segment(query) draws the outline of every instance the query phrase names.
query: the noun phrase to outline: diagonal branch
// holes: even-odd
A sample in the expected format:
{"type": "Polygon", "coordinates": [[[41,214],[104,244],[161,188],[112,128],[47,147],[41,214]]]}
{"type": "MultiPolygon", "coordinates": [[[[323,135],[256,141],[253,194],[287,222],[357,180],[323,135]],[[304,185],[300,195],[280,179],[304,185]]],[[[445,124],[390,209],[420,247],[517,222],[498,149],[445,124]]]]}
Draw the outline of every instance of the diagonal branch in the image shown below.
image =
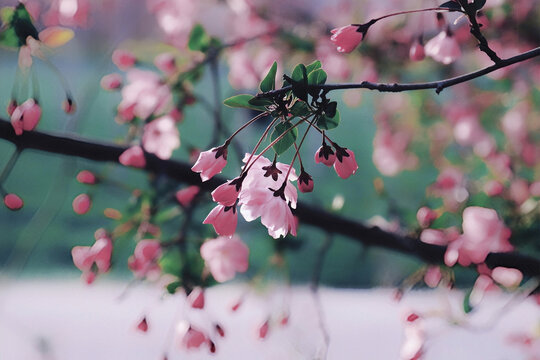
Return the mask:
{"type": "MultiPolygon", "coordinates": [[[[488,67],[466,74],[452,78],[437,81],[421,83],[396,83],[392,84],[376,83],[364,81],[360,83],[312,85],[308,85],[309,90],[318,90],[328,91],[344,89],[363,89],[376,90],[380,92],[399,92],[415,90],[435,89],[438,94],[446,88],[475,79],[505,67],[528,60],[535,57],[540,56],[540,46],[528,51],[500,61],[488,67]]],[[[255,95],[258,98],[271,98],[285,93],[293,89],[291,85],[275,90],[255,95]]]]}
{"type": "MultiPolygon", "coordinates": [[[[428,263],[443,264],[446,247],[423,243],[418,239],[388,232],[376,227],[369,227],[361,223],[327,211],[315,206],[298,202],[295,214],[301,223],[314,226],[328,232],[342,235],[368,246],[374,246],[388,249],[412,256],[428,263]]],[[[20,136],[15,135],[11,125],[7,120],[0,119],[0,138],[11,142],[21,149],[34,149],[57,154],[80,157],[92,160],[118,163],[119,156],[126,148],[112,144],[96,142],[80,138],[49,134],[37,131],[27,132],[20,136]]],[[[191,171],[189,164],[173,160],[162,160],[151,154],[146,154],[146,171],[163,174],[177,181],[199,186],[206,191],[210,191],[226,181],[222,178],[215,177],[206,182],[201,183],[199,175],[191,171]]],[[[507,253],[490,253],[485,261],[489,267],[503,266],[515,268],[530,276],[540,276],[540,260],[527,255],[516,252],[507,253]]]]}

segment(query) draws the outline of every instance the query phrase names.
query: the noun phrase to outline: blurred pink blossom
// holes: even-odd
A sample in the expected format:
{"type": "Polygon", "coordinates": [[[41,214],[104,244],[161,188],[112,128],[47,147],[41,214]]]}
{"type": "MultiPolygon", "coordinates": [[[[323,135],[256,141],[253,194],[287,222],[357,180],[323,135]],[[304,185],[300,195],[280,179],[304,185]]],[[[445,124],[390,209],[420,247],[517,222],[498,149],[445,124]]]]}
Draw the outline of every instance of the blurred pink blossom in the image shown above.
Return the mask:
{"type": "Polygon", "coordinates": [[[16,134],[21,135],[25,131],[32,131],[38,124],[40,120],[42,112],[41,108],[37,101],[33,99],[28,99],[20,105],[15,108],[11,116],[11,123],[13,127],[16,134]]]}
{"type": "Polygon", "coordinates": [[[200,187],[195,185],[185,188],[180,190],[176,192],[175,196],[178,202],[185,207],[190,205],[190,204],[195,197],[200,191],[200,187]]]}
{"type": "Polygon", "coordinates": [[[112,243],[111,239],[104,233],[100,232],[96,232],[96,242],[91,246],[75,246],[71,251],[74,264],[77,268],[83,272],[82,276],[88,284],[92,283],[94,281],[96,274],[108,272],[111,264],[112,243]]]}
{"type": "Polygon", "coordinates": [[[144,131],[142,137],[142,145],[147,152],[155,154],[159,158],[166,160],[170,158],[174,150],[180,146],[180,135],[173,118],[167,115],[165,115],[150,122],[144,126],[144,131]]]}
{"type": "Polygon", "coordinates": [[[230,238],[223,236],[213,239],[205,241],[201,247],[200,252],[210,272],[216,281],[223,282],[233,279],[237,272],[243,272],[247,271],[249,264],[249,248],[241,241],[239,237],[235,235],[230,238]]]}
{"type": "Polygon", "coordinates": [[[119,160],[120,163],[125,166],[130,166],[134,167],[143,168],[146,166],[146,162],[143,149],[139,146],[132,146],[126,150],[120,155],[119,160]]]}
{"type": "Polygon", "coordinates": [[[17,195],[13,193],[9,193],[4,196],[4,203],[7,208],[13,211],[14,211],[18,210],[22,208],[24,204],[23,200],[17,195]]]}
{"type": "Polygon", "coordinates": [[[453,62],[458,59],[461,55],[461,51],[458,44],[456,40],[453,36],[449,34],[447,30],[443,30],[435,37],[429,40],[425,45],[425,54],[431,57],[435,60],[444,64],[447,65],[453,62]]]}
{"type": "Polygon", "coordinates": [[[133,255],[128,260],[128,266],[133,272],[136,278],[143,278],[147,277],[152,278],[159,276],[160,272],[160,268],[157,262],[162,253],[161,246],[159,240],[140,240],[136,246],[133,255]]]}

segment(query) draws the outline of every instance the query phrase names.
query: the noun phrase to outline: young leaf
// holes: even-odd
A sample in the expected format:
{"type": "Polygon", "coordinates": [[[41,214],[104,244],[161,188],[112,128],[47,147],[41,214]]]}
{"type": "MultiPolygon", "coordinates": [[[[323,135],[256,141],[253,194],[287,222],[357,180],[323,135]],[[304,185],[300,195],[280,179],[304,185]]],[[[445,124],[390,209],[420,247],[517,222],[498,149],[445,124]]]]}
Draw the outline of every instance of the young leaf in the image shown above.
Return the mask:
{"type": "Polygon", "coordinates": [[[261,82],[259,87],[261,92],[267,92],[275,89],[275,80],[277,69],[277,62],[274,61],[274,62],[266,76],[261,82]]]}
{"type": "Polygon", "coordinates": [[[308,84],[311,85],[321,85],[325,83],[327,79],[327,75],[325,71],[321,69],[319,69],[312,71],[308,76],[308,84]]]}
{"type": "Polygon", "coordinates": [[[293,70],[291,77],[292,79],[298,82],[301,82],[305,80],[307,81],[307,73],[308,73],[306,68],[305,65],[301,64],[298,64],[293,70]]]}
{"type": "Polygon", "coordinates": [[[324,130],[330,130],[335,128],[339,125],[340,119],[340,114],[338,110],[336,110],[335,114],[333,117],[329,117],[325,115],[320,116],[317,120],[317,123],[316,123],[318,127],[324,130]]]}
{"type": "Polygon", "coordinates": [[[207,50],[210,44],[211,39],[208,35],[204,29],[201,24],[196,24],[192,29],[189,36],[188,45],[188,49],[195,51],[201,51],[203,52],[207,50]]]}
{"type": "Polygon", "coordinates": [[[256,110],[261,111],[265,111],[265,107],[260,105],[254,105],[250,103],[250,100],[252,100],[255,98],[251,95],[247,94],[239,94],[241,95],[236,95],[231,97],[224,100],[224,105],[234,108],[244,108],[256,110]]]}
{"type": "Polygon", "coordinates": [[[446,8],[450,10],[451,11],[460,11],[462,10],[461,7],[457,2],[453,1],[448,1],[438,6],[441,8],[446,8]]]}
{"type": "Polygon", "coordinates": [[[271,136],[271,142],[278,138],[281,134],[286,133],[281,139],[273,145],[274,151],[279,155],[286,151],[295,141],[298,135],[297,128],[290,130],[293,125],[289,122],[284,123],[279,123],[274,129],[271,136]]]}
{"type": "Polygon", "coordinates": [[[306,70],[308,74],[308,75],[312,72],[316,70],[321,68],[322,65],[320,61],[318,60],[317,60],[306,66],[306,70]]]}

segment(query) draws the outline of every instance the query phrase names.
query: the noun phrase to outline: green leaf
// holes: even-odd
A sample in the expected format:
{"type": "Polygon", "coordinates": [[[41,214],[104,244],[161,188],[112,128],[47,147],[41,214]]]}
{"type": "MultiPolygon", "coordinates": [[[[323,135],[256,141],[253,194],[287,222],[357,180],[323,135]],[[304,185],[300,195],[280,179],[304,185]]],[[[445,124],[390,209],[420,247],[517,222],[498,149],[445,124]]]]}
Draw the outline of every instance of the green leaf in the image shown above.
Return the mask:
{"type": "Polygon", "coordinates": [[[212,39],[208,35],[201,24],[196,24],[192,29],[190,33],[188,43],[188,47],[190,50],[203,52],[207,50],[210,45],[212,39]]]}
{"type": "Polygon", "coordinates": [[[290,130],[293,126],[289,121],[284,123],[279,123],[274,129],[271,136],[271,140],[272,142],[276,139],[282,134],[286,132],[286,134],[277,142],[273,146],[274,151],[279,155],[286,151],[293,144],[297,138],[298,134],[297,128],[290,130]]]}
{"type": "Polygon", "coordinates": [[[473,307],[470,303],[470,298],[472,291],[473,290],[469,290],[466,294],[463,301],[463,309],[466,314],[470,313],[474,308],[473,307]]]}
{"type": "Polygon", "coordinates": [[[460,5],[456,2],[452,1],[448,1],[438,6],[441,8],[447,8],[451,11],[461,11],[462,9],[460,5]]]}
{"type": "Polygon", "coordinates": [[[252,106],[265,107],[274,104],[274,103],[271,99],[267,98],[261,98],[253,97],[248,101],[252,106]]]}
{"type": "Polygon", "coordinates": [[[274,61],[274,62],[266,76],[261,82],[259,87],[261,92],[267,92],[275,89],[275,80],[277,69],[277,62],[274,61]]]}
{"type": "Polygon", "coordinates": [[[321,85],[325,83],[327,79],[327,75],[325,71],[321,69],[319,69],[312,71],[308,76],[308,84],[311,85],[321,85]]]}
{"type": "Polygon", "coordinates": [[[0,9],[0,20],[1,20],[3,24],[7,25],[11,23],[11,20],[15,10],[13,7],[4,7],[0,9]]]}
{"type": "Polygon", "coordinates": [[[0,46],[3,46],[11,48],[17,48],[20,46],[19,39],[15,32],[14,28],[10,27],[8,27],[8,28],[0,32],[0,46]]]}
{"type": "Polygon", "coordinates": [[[291,77],[292,79],[298,82],[303,82],[305,79],[307,82],[307,70],[304,64],[298,64],[293,70],[291,77]]]}
{"type": "Polygon", "coordinates": [[[339,125],[340,121],[340,115],[339,110],[335,110],[337,111],[333,117],[329,117],[325,115],[320,116],[317,120],[317,123],[316,123],[318,127],[324,130],[330,130],[335,128],[339,125]]]}
{"type": "Polygon", "coordinates": [[[178,281],[174,281],[170,283],[166,286],[166,288],[168,293],[172,295],[176,293],[177,289],[181,287],[182,286],[182,282],[178,281]]]}
{"type": "Polygon", "coordinates": [[[175,250],[171,250],[164,253],[164,254],[158,262],[159,265],[163,272],[174,275],[180,275],[182,268],[182,258],[180,252],[175,250]]]}
{"type": "Polygon", "coordinates": [[[266,110],[264,106],[258,105],[254,105],[249,102],[254,99],[255,99],[252,95],[246,94],[239,94],[241,95],[236,95],[231,97],[224,100],[224,105],[234,108],[244,108],[256,110],[260,111],[264,111],[266,110]]]}
{"type": "Polygon", "coordinates": [[[474,4],[475,8],[477,11],[483,8],[486,2],[486,0],[474,0],[474,4]]]}
{"type": "Polygon", "coordinates": [[[317,60],[306,66],[306,70],[308,74],[308,75],[312,72],[316,70],[321,68],[322,66],[321,62],[318,60],[317,60]]]}
{"type": "Polygon", "coordinates": [[[310,111],[306,103],[302,101],[296,101],[292,107],[290,109],[290,113],[296,117],[300,117],[308,115],[310,111]]]}

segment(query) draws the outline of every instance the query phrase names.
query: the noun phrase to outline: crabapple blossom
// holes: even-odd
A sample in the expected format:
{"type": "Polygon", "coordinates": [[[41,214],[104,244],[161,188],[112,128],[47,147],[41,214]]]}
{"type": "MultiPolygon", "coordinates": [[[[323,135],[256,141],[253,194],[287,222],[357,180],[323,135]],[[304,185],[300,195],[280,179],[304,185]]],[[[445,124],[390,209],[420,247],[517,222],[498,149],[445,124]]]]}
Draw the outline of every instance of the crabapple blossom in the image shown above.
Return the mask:
{"type": "Polygon", "coordinates": [[[307,193],[312,192],[314,187],[314,183],[312,177],[306,172],[302,169],[300,176],[298,178],[298,189],[303,193],[307,193]]]}
{"type": "Polygon", "coordinates": [[[435,37],[429,40],[425,45],[425,55],[432,57],[436,61],[440,62],[447,65],[453,62],[458,59],[461,55],[461,51],[456,39],[452,35],[448,30],[443,30],[435,37]]]}
{"type": "Polygon", "coordinates": [[[225,236],[232,236],[236,229],[238,218],[236,210],[236,206],[231,206],[217,205],[207,216],[204,220],[202,224],[212,224],[217,234],[225,236]]]}
{"type": "Polygon", "coordinates": [[[424,45],[418,40],[414,40],[410,48],[409,52],[409,56],[410,60],[415,61],[420,61],[424,59],[426,55],[424,45]]]}
{"type": "Polygon", "coordinates": [[[86,194],[81,194],[76,197],[75,198],[72,203],[73,211],[78,214],[81,215],[85,214],[89,211],[92,204],[90,197],[86,194]]]}
{"type": "Polygon", "coordinates": [[[358,166],[356,162],[354,153],[350,149],[344,148],[336,147],[336,160],[334,163],[334,168],[339,177],[346,179],[355,173],[358,168],[358,166]]]}
{"type": "Polygon", "coordinates": [[[12,113],[11,118],[11,123],[13,127],[16,134],[21,135],[25,131],[32,131],[38,124],[40,120],[42,112],[41,108],[37,101],[33,99],[28,99],[20,105],[15,108],[12,113]]]}
{"type": "Polygon", "coordinates": [[[92,283],[94,281],[96,274],[107,272],[109,270],[112,251],[112,240],[104,233],[100,233],[96,232],[96,242],[91,246],[75,246],[71,252],[74,264],[77,268],[83,272],[82,276],[88,284],[92,283]]]}
{"type": "Polygon", "coordinates": [[[203,309],[205,304],[204,290],[200,287],[195,287],[190,293],[186,300],[190,305],[192,308],[199,309],[203,309]]]}
{"type": "Polygon", "coordinates": [[[233,279],[237,272],[243,272],[247,271],[249,264],[249,248],[242,242],[238,236],[235,235],[230,238],[223,236],[213,239],[205,241],[200,249],[201,256],[204,260],[207,267],[216,281],[223,282],[233,279]]]}
{"type": "Polygon", "coordinates": [[[4,203],[7,208],[13,211],[14,211],[18,210],[22,208],[24,204],[23,200],[17,195],[12,193],[11,193],[4,195],[4,203]]]}
{"type": "Polygon", "coordinates": [[[388,125],[383,122],[382,126],[379,126],[373,141],[373,154],[372,156],[373,162],[377,168],[383,175],[390,176],[394,176],[403,170],[413,168],[418,164],[418,159],[415,155],[411,154],[406,151],[409,144],[410,138],[407,134],[400,132],[393,133],[388,125]]]}
{"type": "Polygon", "coordinates": [[[195,0],[146,0],[148,10],[156,16],[157,23],[166,36],[168,42],[172,45],[179,48],[184,48],[187,43],[189,34],[194,24],[195,15],[197,14],[198,2],[195,0]]]}
{"type": "Polygon", "coordinates": [[[217,187],[211,194],[214,201],[222,205],[231,206],[235,204],[238,198],[239,194],[239,189],[237,185],[233,183],[234,179],[217,187]]]}
{"type": "Polygon", "coordinates": [[[315,162],[318,163],[322,163],[326,165],[327,166],[333,166],[336,159],[336,156],[334,152],[330,146],[325,143],[323,143],[323,145],[316,151],[315,156],[315,162]]]}
{"type": "Polygon", "coordinates": [[[504,252],[511,251],[514,247],[507,241],[511,233],[509,229],[505,227],[503,222],[499,218],[495,210],[476,206],[467,207],[463,212],[463,235],[449,244],[445,256],[445,262],[448,266],[452,266],[457,262],[463,266],[467,266],[473,263],[482,263],[490,252],[504,252]]]}
{"type": "Polygon", "coordinates": [[[117,49],[113,52],[112,57],[112,62],[121,70],[127,70],[135,65],[136,61],[137,61],[136,58],[133,53],[127,50],[123,49],[117,49]]]}
{"type": "Polygon", "coordinates": [[[159,158],[166,160],[170,158],[174,150],[180,146],[180,135],[173,118],[167,115],[166,115],[152,121],[144,126],[144,130],[142,138],[142,145],[147,152],[155,154],[159,158]]]}
{"type": "Polygon", "coordinates": [[[139,168],[143,168],[146,166],[146,162],[144,153],[143,149],[139,146],[132,146],[124,151],[119,157],[119,161],[122,165],[126,166],[130,166],[139,168]]]}
{"type": "Polygon", "coordinates": [[[171,91],[167,84],[163,83],[161,77],[155,72],[133,68],[129,70],[127,74],[127,84],[121,89],[122,99],[118,107],[118,115],[121,121],[128,122],[132,120],[136,116],[142,119],[146,119],[153,115],[160,115],[165,113],[172,108],[172,96],[171,91]]]}
{"type": "Polygon", "coordinates": [[[189,206],[195,197],[200,191],[200,187],[195,185],[185,188],[180,190],[176,192],[175,196],[177,200],[181,205],[185,207],[189,206]]]}
{"type": "Polygon", "coordinates": [[[436,288],[440,282],[442,277],[440,267],[436,266],[429,266],[424,276],[424,282],[431,288],[436,288]]]}
{"type": "Polygon", "coordinates": [[[471,291],[469,298],[469,303],[472,307],[479,305],[487,291],[498,291],[499,289],[494,283],[491,277],[484,275],[480,275],[476,280],[471,291]]]}
{"type": "Polygon", "coordinates": [[[331,31],[332,35],[330,39],[337,47],[337,51],[340,52],[350,53],[358,46],[363,39],[363,33],[358,31],[360,26],[348,25],[338,28],[332,29],[331,31]]]}
{"type": "Polygon", "coordinates": [[[160,71],[169,76],[174,74],[177,70],[176,61],[174,55],[170,53],[162,53],[158,55],[157,55],[154,60],[154,64],[160,71]]]}
{"type": "Polygon", "coordinates": [[[218,173],[220,173],[227,163],[227,148],[222,146],[223,147],[217,147],[200,153],[197,160],[191,169],[192,171],[200,173],[201,179],[203,182],[208,180],[218,173]]]}
{"type": "Polygon", "coordinates": [[[160,268],[157,262],[162,253],[161,246],[159,240],[150,240],[146,239],[138,242],[136,246],[133,254],[128,260],[128,266],[133,272],[136,278],[143,278],[147,277],[152,278],[159,274],[160,268]]]}
{"type": "Polygon", "coordinates": [[[116,73],[112,73],[107,75],[103,76],[100,82],[100,86],[105,90],[115,90],[121,87],[122,85],[122,77],[120,74],[116,73]]]}
{"type": "Polygon", "coordinates": [[[438,216],[436,212],[429,208],[424,206],[420,208],[417,212],[416,217],[418,222],[420,226],[424,228],[429,226],[438,216]]]}

